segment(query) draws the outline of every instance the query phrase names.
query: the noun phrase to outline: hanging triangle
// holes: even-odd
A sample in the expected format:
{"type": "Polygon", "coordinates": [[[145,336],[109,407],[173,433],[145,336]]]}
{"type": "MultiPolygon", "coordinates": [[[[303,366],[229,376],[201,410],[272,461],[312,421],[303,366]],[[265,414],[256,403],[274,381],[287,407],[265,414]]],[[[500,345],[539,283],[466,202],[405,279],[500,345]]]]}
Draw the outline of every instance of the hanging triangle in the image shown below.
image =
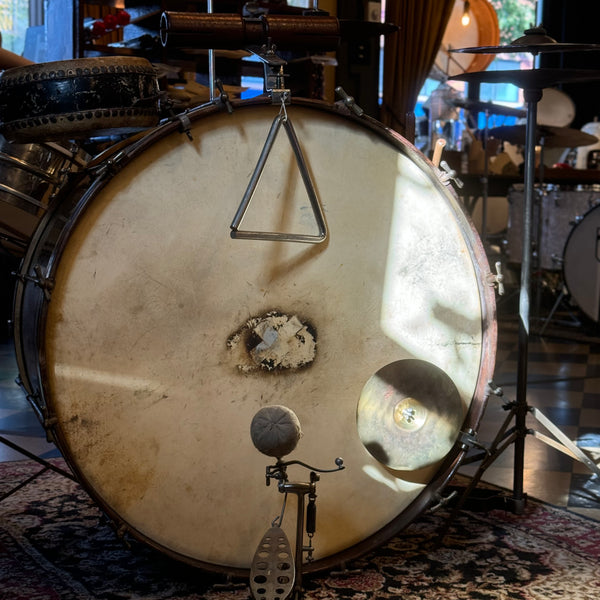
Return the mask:
{"type": "Polygon", "coordinates": [[[231,224],[231,237],[237,239],[248,239],[274,241],[287,241],[309,243],[319,243],[325,240],[328,234],[322,207],[319,201],[294,129],[285,111],[279,113],[272,124],[265,143],[243,198],[231,224]],[[248,209],[266,165],[269,156],[282,125],[285,129],[296,160],[296,164],[301,175],[311,206],[313,214],[318,231],[317,235],[268,231],[258,231],[240,230],[239,227],[248,209]]]}

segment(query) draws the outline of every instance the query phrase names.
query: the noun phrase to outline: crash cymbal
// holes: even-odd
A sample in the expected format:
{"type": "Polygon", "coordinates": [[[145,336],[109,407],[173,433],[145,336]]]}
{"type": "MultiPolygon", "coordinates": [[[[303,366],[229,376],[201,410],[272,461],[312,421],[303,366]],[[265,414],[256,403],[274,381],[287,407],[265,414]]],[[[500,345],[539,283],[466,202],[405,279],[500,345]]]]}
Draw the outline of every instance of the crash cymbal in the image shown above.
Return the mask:
{"type": "Polygon", "coordinates": [[[366,383],[359,399],[357,411],[357,427],[359,436],[367,451],[381,463],[394,470],[415,470],[434,464],[448,454],[456,441],[464,416],[464,410],[460,394],[450,377],[438,367],[426,361],[414,359],[406,359],[387,364],[373,375],[366,383]]]}
{"type": "Polygon", "coordinates": [[[488,102],[478,101],[467,99],[454,99],[450,102],[458,107],[474,112],[485,112],[489,114],[504,116],[513,116],[521,118],[526,116],[526,110],[509,107],[488,102]]]}
{"type": "Polygon", "coordinates": [[[536,55],[540,53],[583,51],[600,51],[600,44],[574,43],[560,43],[555,43],[529,44],[528,45],[515,43],[502,46],[487,46],[456,49],[451,50],[449,52],[479,54],[519,53],[530,53],[536,55]]]}
{"type": "MultiPolygon", "coordinates": [[[[579,146],[584,146],[596,143],[599,140],[594,136],[573,128],[538,125],[536,128],[536,133],[535,137],[536,143],[541,143],[543,137],[544,147],[551,148],[573,148],[579,146]]],[[[489,137],[503,140],[515,145],[525,145],[526,141],[526,125],[515,125],[513,126],[502,126],[490,129],[488,133],[489,137]]]]}
{"type": "Polygon", "coordinates": [[[540,69],[492,71],[465,73],[447,78],[451,80],[458,80],[470,83],[510,83],[524,89],[542,89],[552,87],[560,83],[593,81],[600,80],[600,70],[579,69],[538,68],[540,69]]]}
{"type": "Polygon", "coordinates": [[[576,43],[560,43],[548,36],[543,28],[539,27],[530,29],[525,31],[525,35],[513,41],[511,44],[499,46],[487,46],[453,49],[449,51],[454,52],[461,53],[482,54],[517,53],[530,53],[536,55],[540,53],[584,51],[600,51],[600,44],[576,43]]]}

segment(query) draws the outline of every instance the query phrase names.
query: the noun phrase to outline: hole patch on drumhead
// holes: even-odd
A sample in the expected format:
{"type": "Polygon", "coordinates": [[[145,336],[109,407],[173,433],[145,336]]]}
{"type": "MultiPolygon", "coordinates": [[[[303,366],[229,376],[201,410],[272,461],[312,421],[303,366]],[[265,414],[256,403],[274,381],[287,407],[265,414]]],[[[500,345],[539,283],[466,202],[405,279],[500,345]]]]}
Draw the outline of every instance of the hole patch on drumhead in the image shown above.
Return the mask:
{"type": "Polygon", "coordinates": [[[227,340],[227,346],[237,367],[241,372],[248,373],[257,371],[278,372],[290,370],[295,370],[309,366],[313,361],[316,355],[316,332],[313,326],[296,315],[286,314],[277,310],[272,310],[260,316],[253,317],[246,322],[244,326],[227,340]]]}
{"type": "Polygon", "coordinates": [[[359,437],[367,450],[375,459],[390,468],[397,470],[414,470],[434,464],[445,456],[454,445],[464,418],[462,402],[458,390],[450,377],[438,367],[425,361],[414,359],[408,359],[391,363],[378,370],[367,382],[362,390],[357,409],[357,425],[359,437]]]}

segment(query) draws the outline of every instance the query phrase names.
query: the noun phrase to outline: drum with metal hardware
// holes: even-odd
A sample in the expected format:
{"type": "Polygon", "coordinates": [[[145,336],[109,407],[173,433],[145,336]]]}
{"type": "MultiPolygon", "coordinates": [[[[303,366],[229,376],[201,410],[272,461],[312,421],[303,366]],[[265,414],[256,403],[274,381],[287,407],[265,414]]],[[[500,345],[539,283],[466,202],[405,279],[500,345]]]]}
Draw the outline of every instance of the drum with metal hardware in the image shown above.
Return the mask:
{"type": "Polygon", "coordinates": [[[41,218],[52,205],[60,191],[66,183],[70,175],[80,171],[84,168],[90,157],[86,152],[72,143],[59,144],[50,142],[39,144],[22,144],[10,143],[0,135],[0,246],[5,250],[17,256],[23,256],[33,233],[41,218]]]}
{"type": "MultiPolygon", "coordinates": [[[[157,128],[99,166],[77,193],[71,192],[33,243],[25,259],[16,295],[15,327],[21,377],[38,413],[90,495],[123,530],[176,558],[216,572],[247,576],[258,541],[281,511],[281,494],[264,483],[268,459],[253,447],[249,428],[257,409],[273,404],[289,406],[302,422],[303,436],[291,457],[325,468],[341,456],[346,470],[320,481],[314,557],[306,572],[331,567],[379,545],[425,510],[452,476],[481,417],[494,364],[496,333],[494,294],[483,247],[454,192],[439,171],[407,141],[370,118],[351,116],[345,108],[300,99],[281,107],[260,101],[234,102],[232,115],[214,105],[198,108],[157,128]]],[[[294,506],[282,526],[294,539],[294,506]]]]}
{"type": "Polygon", "coordinates": [[[159,119],[159,89],[156,73],[151,63],[142,57],[93,57],[33,64],[9,69],[0,74],[0,131],[8,140],[21,143],[83,139],[97,136],[128,133],[155,126],[159,119]]]}
{"type": "MultiPolygon", "coordinates": [[[[548,184],[536,189],[533,210],[533,221],[534,225],[532,238],[537,266],[547,271],[561,271],[564,248],[568,237],[576,222],[590,209],[600,203],[600,189],[595,186],[578,189],[564,189],[556,185],[548,184]]],[[[522,186],[513,186],[509,191],[509,223],[506,240],[506,249],[509,261],[520,264],[522,259],[523,213],[524,190],[522,186]]]]}
{"type": "Polygon", "coordinates": [[[563,264],[565,284],[572,298],[584,314],[597,323],[600,319],[600,206],[595,206],[580,219],[569,235],[564,250],[563,264]]]}
{"type": "Polygon", "coordinates": [[[575,117],[575,106],[573,101],[567,94],[560,90],[555,88],[544,88],[543,95],[538,105],[537,114],[537,124],[558,127],[568,127],[573,121],[575,117]]]}

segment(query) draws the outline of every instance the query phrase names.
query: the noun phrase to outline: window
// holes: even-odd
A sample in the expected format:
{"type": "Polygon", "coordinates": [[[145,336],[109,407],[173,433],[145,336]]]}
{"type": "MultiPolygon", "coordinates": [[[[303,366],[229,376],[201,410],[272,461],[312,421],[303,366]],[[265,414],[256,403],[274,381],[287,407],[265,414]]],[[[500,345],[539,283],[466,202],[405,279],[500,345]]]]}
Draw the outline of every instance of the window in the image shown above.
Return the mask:
{"type": "Polygon", "coordinates": [[[19,55],[23,54],[27,29],[29,26],[29,0],[0,0],[0,31],[2,38],[2,47],[7,50],[19,55]]]}
{"type": "MultiPolygon", "coordinates": [[[[525,30],[536,25],[536,13],[538,2],[534,0],[487,0],[486,11],[492,6],[498,22],[499,45],[506,45],[524,34],[525,30]]],[[[439,64],[436,64],[421,91],[415,111],[417,122],[417,146],[425,150],[430,144],[426,110],[433,91],[442,86],[449,85],[461,96],[466,98],[468,94],[468,84],[458,81],[450,81],[446,83],[446,77],[439,64]]],[[[460,57],[463,67],[454,67],[456,72],[450,75],[460,74],[464,69],[468,71],[513,70],[525,69],[533,67],[533,56],[527,53],[521,54],[511,53],[490,55],[458,54],[454,53],[452,57],[460,57]],[[480,57],[489,56],[491,62],[482,68],[470,68],[470,64],[475,65],[475,57],[480,57]]],[[[478,4],[481,9],[482,1],[468,3],[463,0],[456,0],[451,20],[446,31],[444,44],[458,48],[463,47],[496,45],[485,39],[481,39],[481,33],[475,20],[465,26],[461,22],[465,9],[472,11],[478,4]],[[463,30],[471,33],[463,35],[463,30]]],[[[481,83],[479,89],[479,100],[516,108],[522,108],[524,104],[522,90],[512,84],[504,83],[497,84],[481,83]]],[[[477,122],[470,125],[479,129],[504,125],[513,125],[517,117],[490,115],[486,124],[486,114],[481,112],[477,116],[477,122]]],[[[487,12],[479,12],[482,24],[488,20],[487,12]]]]}

